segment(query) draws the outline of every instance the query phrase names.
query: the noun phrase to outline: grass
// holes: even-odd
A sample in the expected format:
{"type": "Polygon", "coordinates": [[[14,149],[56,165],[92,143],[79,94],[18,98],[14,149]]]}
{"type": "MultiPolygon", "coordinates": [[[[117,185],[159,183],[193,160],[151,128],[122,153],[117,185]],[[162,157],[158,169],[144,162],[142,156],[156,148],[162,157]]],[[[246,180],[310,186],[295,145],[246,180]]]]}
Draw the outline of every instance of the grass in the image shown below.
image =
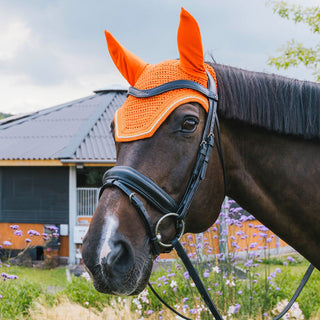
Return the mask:
{"type": "Polygon", "coordinates": [[[18,276],[19,280],[23,281],[27,281],[40,284],[44,286],[44,287],[49,286],[65,287],[67,285],[66,268],[58,268],[50,270],[45,270],[34,268],[12,266],[6,270],[6,268],[2,267],[3,272],[10,272],[10,274],[14,274],[18,276]]]}
{"type": "MultiPolygon", "coordinates": [[[[94,289],[91,282],[87,282],[83,277],[73,277],[71,283],[67,283],[65,268],[59,268],[51,270],[44,270],[16,267],[2,268],[4,272],[18,275],[18,279],[4,281],[0,288],[0,293],[3,297],[0,301],[0,319],[21,320],[50,319],[73,320],[124,319],[128,320],[141,318],[153,320],[166,319],[175,319],[175,315],[163,307],[149,291],[145,292],[145,296],[141,295],[137,297],[119,298],[99,293],[94,289]],[[60,291],[47,291],[50,286],[59,287],[60,291]]],[[[184,277],[184,270],[174,265],[170,270],[162,268],[152,274],[152,280],[157,283],[162,282],[161,286],[154,285],[161,295],[172,305],[183,311],[182,305],[188,305],[186,316],[196,319],[196,314],[190,314],[190,310],[201,303],[195,290],[191,285],[190,278],[187,282],[184,277]],[[169,285],[174,278],[177,283],[177,291],[169,285]],[[183,301],[183,297],[188,297],[188,301],[183,301]],[[165,279],[169,279],[168,283],[164,285],[165,279]]],[[[238,302],[242,305],[238,314],[234,315],[233,319],[244,319],[267,320],[258,304],[262,305],[263,279],[255,288],[257,292],[252,303],[253,311],[250,315],[244,305],[249,302],[249,292],[246,280],[235,280],[236,286],[231,288],[224,287],[223,295],[218,297],[212,290],[210,294],[218,305],[219,309],[223,315],[227,314],[230,305],[238,302]],[[240,290],[244,291],[241,297],[236,294],[240,290]]],[[[269,298],[272,303],[269,307],[269,317],[271,314],[271,310],[277,302],[286,298],[290,299],[297,286],[308,264],[299,258],[297,263],[282,267],[282,271],[277,276],[274,283],[282,289],[273,292],[269,298]]],[[[320,300],[320,272],[316,270],[298,300],[301,309],[306,319],[319,320],[320,300]]],[[[286,257],[281,257],[260,265],[253,271],[262,273],[266,267],[272,272],[286,261],[286,257]]],[[[201,319],[212,319],[207,313],[202,313],[201,319]]]]}

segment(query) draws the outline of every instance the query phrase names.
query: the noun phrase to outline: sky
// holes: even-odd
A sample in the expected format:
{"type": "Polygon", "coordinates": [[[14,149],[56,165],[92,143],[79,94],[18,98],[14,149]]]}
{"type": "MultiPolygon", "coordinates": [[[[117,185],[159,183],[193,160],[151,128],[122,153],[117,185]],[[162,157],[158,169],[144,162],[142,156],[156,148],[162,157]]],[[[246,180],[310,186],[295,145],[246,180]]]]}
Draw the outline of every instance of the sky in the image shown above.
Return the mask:
{"type": "MultiPolygon", "coordinates": [[[[276,73],[303,80],[314,80],[311,71],[303,67],[279,71],[267,64],[268,57],[278,54],[277,50],[287,41],[293,38],[306,45],[313,45],[319,41],[318,37],[312,34],[306,26],[286,20],[274,14],[271,6],[266,4],[266,0],[105,0],[0,0],[0,112],[15,114],[32,112],[91,95],[94,90],[107,88],[115,85],[128,86],[114,65],[108,54],[103,30],[108,29],[124,46],[148,63],[155,63],[178,57],[176,39],[181,6],[190,12],[197,20],[201,31],[205,57],[213,56],[216,62],[258,72],[276,73]]],[[[289,0],[289,2],[305,4],[319,4],[320,0],[289,0]]]]}

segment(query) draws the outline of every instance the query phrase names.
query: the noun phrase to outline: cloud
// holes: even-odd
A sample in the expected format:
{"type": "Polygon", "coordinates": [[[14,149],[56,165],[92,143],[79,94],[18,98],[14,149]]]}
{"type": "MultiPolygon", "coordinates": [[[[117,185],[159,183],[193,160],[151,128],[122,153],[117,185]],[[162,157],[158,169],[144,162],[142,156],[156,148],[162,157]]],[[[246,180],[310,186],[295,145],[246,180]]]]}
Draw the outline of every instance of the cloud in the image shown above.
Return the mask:
{"type": "Polygon", "coordinates": [[[3,18],[0,22],[0,31],[1,29],[0,38],[0,62],[4,62],[12,60],[17,57],[18,54],[25,45],[30,39],[30,35],[31,31],[30,30],[23,21],[17,20],[6,22],[3,18]]]}
{"type": "MultiPolygon", "coordinates": [[[[126,84],[108,56],[103,30],[107,28],[125,46],[147,62],[156,63],[166,59],[178,57],[176,38],[181,4],[193,14],[199,23],[203,38],[204,51],[212,54],[218,62],[257,71],[276,71],[265,64],[268,56],[275,53],[281,44],[293,37],[312,42],[316,41],[307,29],[274,15],[270,7],[265,7],[265,0],[229,0],[223,1],[201,0],[197,1],[191,0],[176,1],[168,0],[110,0],[106,1],[96,0],[91,1],[77,0],[60,1],[12,0],[0,2],[0,111],[5,112],[23,112],[37,108],[50,106],[90,94],[93,90],[102,88],[114,83],[126,84]]],[[[285,74],[309,78],[307,73],[289,70],[285,74]]]]}

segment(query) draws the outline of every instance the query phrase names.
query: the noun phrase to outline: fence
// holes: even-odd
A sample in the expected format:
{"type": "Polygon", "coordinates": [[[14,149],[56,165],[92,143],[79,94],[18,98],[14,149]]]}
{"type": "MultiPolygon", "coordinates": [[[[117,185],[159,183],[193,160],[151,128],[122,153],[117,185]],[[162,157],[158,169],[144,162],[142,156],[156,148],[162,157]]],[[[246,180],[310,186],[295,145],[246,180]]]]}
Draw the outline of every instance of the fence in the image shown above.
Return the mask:
{"type": "Polygon", "coordinates": [[[99,188],[77,188],[77,213],[78,217],[92,217],[97,205],[99,193],[99,188]]]}

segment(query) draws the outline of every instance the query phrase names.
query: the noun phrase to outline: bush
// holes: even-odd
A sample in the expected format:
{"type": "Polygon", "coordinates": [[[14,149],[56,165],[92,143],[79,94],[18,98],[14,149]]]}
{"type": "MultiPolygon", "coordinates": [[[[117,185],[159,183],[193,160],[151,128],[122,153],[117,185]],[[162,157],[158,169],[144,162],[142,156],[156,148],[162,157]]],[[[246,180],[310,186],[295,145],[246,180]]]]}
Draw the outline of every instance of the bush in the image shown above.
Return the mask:
{"type": "Polygon", "coordinates": [[[42,288],[39,284],[33,283],[26,281],[10,280],[6,280],[1,285],[1,294],[2,298],[0,304],[0,309],[1,319],[21,319],[21,315],[27,315],[29,310],[33,303],[43,292],[42,288]]]}
{"type": "Polygon", "coordinates": [[[90,307],[99,310],[97,311],[102,311],[110,302],[114,297],[114,296],[103,294],[96,291],[91,281],[87,281],[84,277],[74,277],[73,275],[71,283],[68,283],[66,287],[63,291],[59,292],[58,297],[62,297],[63,296],[67,297],[71,301],[77,303],[88,308],[90,307]]]}

